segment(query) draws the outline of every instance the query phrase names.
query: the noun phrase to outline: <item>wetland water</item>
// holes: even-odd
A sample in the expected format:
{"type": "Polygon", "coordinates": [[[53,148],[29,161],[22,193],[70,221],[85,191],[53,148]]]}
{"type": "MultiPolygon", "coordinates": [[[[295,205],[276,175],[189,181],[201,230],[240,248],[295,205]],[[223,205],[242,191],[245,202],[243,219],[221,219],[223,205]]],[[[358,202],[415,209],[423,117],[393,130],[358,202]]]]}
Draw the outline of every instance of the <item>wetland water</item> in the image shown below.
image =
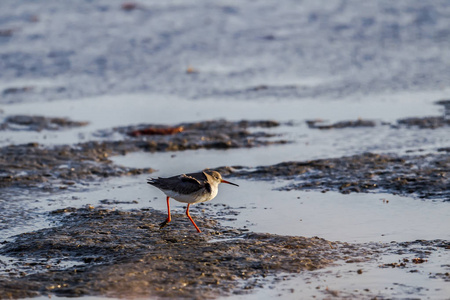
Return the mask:
{"type": "Polygon", "coordinates": [[[448,27],[448,5],[440,2],[427,6],[418,1],[362,3],[355,1],[286,1],[276,5],[268,1],[241,3],[222,1],[212,4],[205,1],[123,3],[118,0],[68,3],[3,1],[0,10],[1,85],[0,94],[0,298],[86,297],[93,298],[165,297],[243,299],[354,298],[407,299],[412,298],[447,299],[450,294],[450,123],[449,78],[448,27]],[[172,200],[173,221],[161,231],[157,226],[166,216],[165,195],[146,184],[146,178],[198,171],[207,168],[216,169],[241,187],[220,186],[219,194],[213,201],[191,207],[191,214],[203,232],[198,235],[183,212],[183,205],[172,200]]]}

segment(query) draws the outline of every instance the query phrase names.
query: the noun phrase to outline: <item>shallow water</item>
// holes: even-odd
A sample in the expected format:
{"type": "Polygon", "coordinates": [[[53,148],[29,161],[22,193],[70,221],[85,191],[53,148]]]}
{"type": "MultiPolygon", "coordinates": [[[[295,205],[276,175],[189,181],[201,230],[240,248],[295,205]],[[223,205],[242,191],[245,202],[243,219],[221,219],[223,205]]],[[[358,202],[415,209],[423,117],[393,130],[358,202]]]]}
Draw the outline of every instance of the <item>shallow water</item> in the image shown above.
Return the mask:
{"type": "MultiPolygon", "coordinates": [[[[89,126],[64,132],[47,132],[40,134],[29,132],[16,132],[12,134],[4,133],[3,143],[23,143],[31,140],[45,144],[63,144],[86,139],[90,140],[96,137],[91,135],[98,130],[121,126],[144,123],[173,125],[182,122],[193,122],[201,120],[219,119],[238,120],[272,119],[282,122],[293,122],[297,125],[293,133],[301,136],[307,133],[305,121],[309,120],[320,119],[330,122],[335,122],[345,120],[367,119],[382,122],[394,122],[398,119],[415,116],[442,115],[442,107],[432,104],[435,100],[445,98],[448,94],[448,90],[423,93],[405,93],[360,97],[351,97],[334,101],[326,98],[281,101],[280,99],[253,101],[205,99],[194,101],[172,96],[161,95],[131,94],[80,99],[76,101],[62,99],[44,103],[34,103],[7,105],[2,106],[4,113],[10,115],[20,114],[69,117],[74,120],[89,121],[89,126]]],[[[285,134],[290,132],[288,128],[283,128],[285,134]]],[[[323,140],[329,140],[326,135],[323,140]]]]}
{"type": "MultiPolygon", "coordinates": [[[[312,237],[317,236],[330,240],[358,243],[367,242],[400,242],[421,239],[431,240],[438,239],[450,239],[450,234],[446,227],[450,214],[450,208],[447,203],[439,201],[428,201],[382,193],[358,193],[345,195],[335,192],[320,193],[322,192],[281,191],[273,190],[280,184],[269,182],[262,182],[236,179],[232,181],[240,185],[238,188],[224,184],[220,186],[220,193],[213,201],[192,206],[191,211],[192,215],[219,216],[225,214],[222,224],[240,228],[245,227],[254,232],[266,232],[275,234],[312,237]]],[[[88,205],[121,209],[137,209],[150,207],[160,210],[166,210],[165,194],[145,183],[146,176],[112,179],[90,190],[54,196],[48,195],[36,202],[45,203],[40,209],[44,211],[50,211],[71,206],[81,207],[88,205]],[[100,201],[106,199],[113,204],[104,204],[100,201]]],[[[182,214],[184,205],[171,199],[172,210],[182,214]]],[[[157,223],[162,220],[148,221],[157,223]]]]}
{"type": "MultiPolygon", "coordinates": [[[[375,297],[392,299],[403,298],[445,299],[450,292],[449,283],[439,279],[429,278],[442,271],[441,264],[450,257],[447,249],[436,252],[429,258],[429,262],[419,265],[410,266],[406,269],[396,268],[380,268],[379,266],[384,263],[400,262],[404,259],[412,259],[411,254],[404,255],[388,254],[373,262],[367,263],[347,264],[343,262],[336,266],[330,267],[323,270],[313,271],[295,278],[288,274],[281,274],[275,277],[275,283],[248,295],[237,296],[233,299],[268,299],[278,297],[285,299],[312,298],[325,299],[370,298],[375,297]]],[[[229,299],[227,296],[220,299],[229,299]]],[[[446,270],[450,269],[447,264],[446,270]]]]}
{"type": "MultiPolygon", "coordinates": [[[[273,190],[285,182],[263,182],[234,179],[240,188],[221,184],[219,196],[211,202],[192,206],[191,214],[195,220],[204,216],[218,220],[221,224],[239,228],[245,228],[253,232],[264,232],[286,235],[311,237],[318,236],[332,241],[336,240],[353,243],[394,242],[404,242],[418,240],[450,239],[447,225],[450,215],[449,203],[434,201],[425,201],[412,198],[377,193],[343,195],[336,192],[286,192],[273,190]]],[[[336,266],[312,272],[306,272],[297,277],[288,274],[265,278],[268,282],[263,290],[256,289],[256,294],[226,297],[232,299],[237,299],[261,297],[268,299],[277,295],[290,299],[315,296],[321,298],[333,292],[340,297],[352,296],[367,297],[375,295],[387,297],[402,297],[412,295],[438,299],[449,292],[448,284],[441,279],[430,279],[430,275],[448,270],[449,251],[436,249],[427,257],[428,261],[420,265],[418,271],[409,274],[409,270],[418,270],[411,265],[406,269],[378,268],[384,263],[400,262],[404,258],[413,259],[415,255],[407,251],[402,255],[396,254],[394,245],[392,250],[382,252],[380,258],[374,261],[347,264],[343,262],[336,266]],[[363,269],[362,275],[356,272],[363,269]]],[[[33,198],[41,215],[34,216],[30,223],[23,227],[18,225],[11,231],[3,232],[9,234],[44,228],[50,225],[42,213],[62,208],[91,206],[122,210],[145,208],[151,207],[162,211],[166,209],[165,198],[160,191],[149,186],[145,182],[146,174],[137,177],[114,178],[92,186],[84,191],[42,196],[33,198]],[[106,198],[110,204],[104,204],[106,198]]],[[[183,213],[185,206],[172,200],[172,213],[183,213]]],[[[158,224],[163,220],[148,220],[149,223],[158,224]]],[[[186,227],[190,234],[195,234],[194,228],[186,227]]],[[[180,221],[175,217],[172,222],[180,221]]]]}

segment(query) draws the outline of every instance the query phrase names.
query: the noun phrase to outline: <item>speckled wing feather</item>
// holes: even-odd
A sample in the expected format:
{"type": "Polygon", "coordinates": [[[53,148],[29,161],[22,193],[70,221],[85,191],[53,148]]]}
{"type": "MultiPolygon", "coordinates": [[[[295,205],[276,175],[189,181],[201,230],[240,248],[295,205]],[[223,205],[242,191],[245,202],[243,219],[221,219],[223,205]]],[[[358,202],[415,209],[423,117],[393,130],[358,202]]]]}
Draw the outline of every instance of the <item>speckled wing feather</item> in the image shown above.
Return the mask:
{"type": "Polygon", "coordinates": [[[211,191],[211,186],[208,182],[208,180],[207,176],[204,172],[200,172],[198,173],[182,174],[180,177],[182,181],[186,181],[186,182],[190,181],[193,182],[194,180],[198,183],[199,187],[199,189],[204,187],[209,194],[211,191]]]}
{"type": "Polygon", "coordinates": [[[183,194],[190,194],[195,192],[199,190],[204,187],[204,183],[206,179],[205,175],[201,173],[193,173],[191,174],[184,174],[167,178],[153,178],[148,180],[147,183],[152,185],[162,190],[172,190],[178,193],[183,194]]]}
{"type": "Polygon", "coordinates": [[[202,183],[206,182],[208,178],[204,172],[198,172],[196,173],[192,173],[180,175],[186,178],[192,178],[196,180],[200,183],[202,183]]]}

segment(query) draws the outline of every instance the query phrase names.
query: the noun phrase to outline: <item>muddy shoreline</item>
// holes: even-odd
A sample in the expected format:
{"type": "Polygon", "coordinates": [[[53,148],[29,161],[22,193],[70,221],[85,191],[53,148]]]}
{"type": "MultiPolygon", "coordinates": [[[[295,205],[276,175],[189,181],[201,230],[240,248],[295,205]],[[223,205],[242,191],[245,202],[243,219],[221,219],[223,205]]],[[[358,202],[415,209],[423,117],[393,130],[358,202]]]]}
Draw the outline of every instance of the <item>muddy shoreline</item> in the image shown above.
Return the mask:
{"type": "MultiPolygon", "coordinates": [[[[190,233],[188,221],[177,214],[173,216],[178,220],[165,230],[159,230],[157,221],[164,218],[164,214],[154,210],[124,211],[88,208],[83,209],[70,208],[51,212],[51,216],[58,226],[20,235],[12,242],[6,242],[0,250],[5,266],[0,284],[2,292],[0,297],[4,299],[42,295],[68,296],[105,295],[112,297],[147,297],[152,296],[202,299],[238,293],[247,293],[276,279],[277,273],[296,273],[319,269],[342,260],[349,264],[377,259],[383,251],[401,251],[420,256],[422,261],[428,258],[426,253],[418,253],[414,246],[421,246],[450,248],[447,241],[419,241],[397,244],[351,244],[327,241],[320,238],[293,237],[251,233],[238,229],[220,226],[216,221],[206,218],[199,218],[199,223],[205,230],[204,234],[190,233]]],[[[382,265],[381,268],[409,268],[410,262],[400,265],[382,265]]],[[[444,279],[450,280],[447,274],[439,273],[444,279]]]]}
{"type": "Polygon", "coordinates": [[[0,13],[0,299],[42,297],[129,297],[262,299],[285,298],[389,299],[414,297],[440,299],[449,295],[450,254],[448,233],[450,170],[450,104],[449,96],[450,68],[450,13],[447,1],[436,1],[431,4],[414,1],[294,1],[204,1],[134,2],[119,0],[73,1],[26,1],[2,0],[0,13]],[[212,167],[241,186],[233,190],[223,187],[214,202],[198,205],[192,214],[204,233],[196,234],[179,203],[174,203],[174,222],[160,231],[158,225],[166,217],[164,195],[145,184],[146,178],[193,172],[212,167]]]}
{"type": "MultiPolygon", "coordinates": [[[[441,240],[428,241],[422,240],[408,242],[383,244],[379,243],[351,244],[326,240],[316,237],[310,238],[251,233],[246,230],[222,226],[216,221],[203,217],[196,217],[204,232],[200,234],[195,234],[186,218],[179,214],[173,216],[177,220],[161,231],[158,222],[165,217],[164,213],[149,209],[127,211],[89,208],[71,208],[61,209],[48,214],[57,226],[19,235],[12,242],[4,242],[0,250],[2,269],[0,281],[0,299],[31,297],[41,295],[52,295],[70,297],[90,296],[126,297],[160,297],[202,299],[235,294],[245,294],[269,284],[273,284],[285,277],[277,274],[297,274],[301,272],[317,270],[336,263],[354,265],[353,273],[362,274],[359,264],[376,260],[386,253],[408,255],[409,259],[381,264],[379,268],[401,269],[405,272],[417,271],[417,265],[427,262],[436,249],[450,249],[450,242],[441,240]]],[[[445,265],[441,271],[428,275],[433,279],[450,282],[450,276],[445,265]]]]}
{"type": "MultiPolygon", "coordinates": [[[[362,274],[361,264],[375,262],[388,253],[405,253],[411,255],[405,261],[381,263],[378,268],[404,269],[406,273],[414,269],[415,265],[427,262],[428,257],[440,249],[450,249],[447,240],[419,241],[386,244],[378,243],[351,244],[319,238],[312,238],[253,233],[245,229],[220,226],[221,217],[237,214],[229,207],[225,207],[211,219],[202,215],[195,218],[205,233],[196,235],[184,215],[173,214],[176,222],[160,231],[158,225],[166,213],[150,209],[130,210],[96,208],[89,206],[84,208],[69,207],[49,212],[45,218],[53,225],[48,228],[27,232],[3,241],[0,249],[1,265],[0,287],[2,299],[31,297],[43,295],[67,297],[95,296],[124,297],[168,297],[201,299],[232,295],[243,295],[277,282],[285,276],[322,269],[333,264],[355,264],[354,274],[362,274]]],[[[237,121],[216,120],[172,125],[143,124],[99,130],[92,134],[97,140],[68,145],[45,146],[35,143],[0,147],[0,184],[7,201],[21,195],[23,191],[62,194],[89,188],[90,184],[112,177],[155,173],[153,168],[132,168],[114,164],[110,157],[136,152],[172,152],[201,149],[214,149],[218,150],[261,147],[294,143],[282,134],[272,130],[282,126],[296,126],[271,120],[237,121]]],[[[388,154],[366,153],[343,157],[305,161],[288,161],[266,166],[227,166],[214,168],[226,176],[254,180],[286,181],[278,190],[283,191],[299,190],[338,191],[343,194],[356,193],[389,193],[436,201],[450,201],[450,160],[448,148],[439,148],[430,154],[388,154]]],[[[445,117],[425,117],[399,120],[396,124],[378,123],[363,120],[345,121],[325,126],[318,121],[306,121],[309,129],[332,130],[353,130],[360,127],[374,128],[388,125],[394,130],[400,126],[406,126],[412,130],[430,130],[449,125],[445,117]]],[[[6,131],[60,131],[88,124],[67,119],[20,115],[7,117],[0,128],[6,131]]],[[[429,276],[434,280],[450,281],[448,269],[444,264],[440,270],[429,276]]],[[[136,200],[105,199],[97,201],[101,205],[134,204],[136,200]]],[[[356,293],[343,293],[326,289],[322,294],[346,297],[362,296],[356,293]]],[[[374,297],[369,291],[363,295],[374,297]]]]}
{"type": "MultiPolygon", "coordinates": [[[[320,269],[343,261],[349,264],[376,261],[381,255],[398,251],[411,254],[411,260],[381,264],[379,268],[404,268],[407,272],[418,262],[423,263],[437,248],[449,249],[448,241],[442,240],[384,244],[376,243],[352,244],[315,238],[298,237],[251,233],[247,230],[221,226],[218,221],[202,216],[195,217],[205,234],[193,234],[188,220],[175,213],[176,222],[160,231],[158,225],[166,213],[149,209],[127,211],[88,207],[84,208],[69,207],[51,212],[47,217],[55,226],[22,234],[4,242],[0,249],[2,272],[0,279],[0,298],[18,298],[48,295],[75,297],[86,296],[135,297],[170,297],[204,299],[235,294],[244,294],[280,280],[277,274],[293,274],[320,269]],[[410,246],[430,247],[428,253],[410,246]]],[[[139,151],[162,152],[204,148],[216,149],[264,146],[289,142],[282,135],[271,133],[270,128],[280,126],[278,122],[266,120],[230,122],[224,120],[178,124],[172,127],[149,124],[114,128],[95,133],[106,140],[48,147],[33,143],[7,146],[0,149],[1,187],[17,191],[35,189],[47,192],[66,192],[112,176],[129,176],[154,172],[152,168],[130,168],[114,165],[109,157],[139,151]],[[119,141],[109,141],[110,136],[117,133],[124,137],[119,141]]],[[[450,161],[447,147],[430,154],[418,155],[400,155],[367,153],[345,157],[295,162],[284,162],[274,165],[251,168],[244,166],[221,167],[217,168],[223,175],[254,180],[285,180],[290,182],[279,190],[300,190],[339,191],[344,194],[359,192],[380,192],[413,196],[429,200],[450,201],[449,181],[450,161]]],[[[442,270],[429,276],[446,281],[450,280],[445,265],[442,270]]],[[[105,205],[121,203],[121,199],[113,200],[104,199],[98,202],[105,205]]],[[[354,273],[361,272],[356,265],[354,273]]],[[[30,126],[25,130],[36,130],[30,126]]]]}
{"type": "MultiPolygon", "coordinates": [[[[246,148],[288,143],[288,141],[263,130],[279,126],[278,122],[269,120],[259,121],[247,121],[231,122],[223,120],[202,122],[178,124],[172,128],[183,128],[182,132],[171,134],[132,135],[131,133],[142,131],[149,128],[162,130],[168,127],[155,124],[146,124],[102,130],[93,134],[98,137],[102,137],[103,141],[92,141],[70,145],[59,145],[51,147],[45,147],[36,143],[0,147],[0,187],[37,188],[47,190],[58,188],[67,188],[73,185],[100,178],[114,176],[133,175],[154,172],[152,168],[128,168],[112,164],[110,157],[116,155],[124,155],[129,152],[144,151],[152,152],[163,151],[177,151],[201,149],[219,149],[246,148]],[[116,132],[122,135],[124,139],[117,141],[107,140],[116,132]]],[[[29,116],[27,126],[24,130],[33,131],[45,124],[52,123],[57,118],[49,118],[29,116]]],[[[8,124],[17,118],[7,118],[4,124],[8,124]]],[[[81,123],[66,120],[63,124],[81,123]]]]}
{"type": "Polygon", "coordinates": [[[217,170],[229,176],[240,177],[259,180],[268,180],[283,179],[295,182],[280,188],[280,190],[318,190],[324,192],[332,190],[340,192],[344,194],[366,192],[384,192],[394,194],[413,196],[423,199],[450,201],[450,179],[447,175],[450,171],[450,157],[447,149],[438,149],[438,154],[416,155],[408,155],[402,156],[391,154],[381,154],[367,153],[334,159],[324,159],[300,162],[286,162],[269,166],[260,166],[250,170],[243,166],[238,166],[217,168],[217,170]]]}
{"type": "Polygon", "coordinates": [[[58,226],[20,235],[15,241],[4,244],[0,251],[0,255],[16,259],[0,280],[1,298],[12,298],[51,294],[60,296],[107,295],[117,297],[146,297],[150,296],[169,297],[210,298],[237,292],[242,287],[242,294],[262,285],[265,277],[281,272],[295,273],[322,268],[337,260],[348,259],[367,259],[375,251],[343,243],[331,242],[318,238],[288,237],[265,234],[248,233],[243,230],[223,227],[211,219],[199,218],[204,234],[196,234],[190,231],[188,222],[180,215],[173,215],[178,220],[165,229],[159,231],[158,220],[165,218],[163,213],[151,210],[130,212],[99,209],[67,209],[51,212],[52,217],[61,219],[58,226]],[[71,267],[60,267],[68,264],[75,265],[71,267]]]}
{"type": "MultiPolygon", "coordinates": [[[[271,120],[250,121],[244,120],[236,122],[220,120],[192,123],[182,123],[170,127],[154,124],[145,124],[108,129],[98,131],[93,135],[104,140],[80,143],[73,145],[63,145],[48,147],[33,143],[0,147],[0,187],[37,188],[43,190],[67,189],[74,185],[101,178],[113,176],[135,175],[154,172],[153,168],[130,168],[113,164],[109,157],[138,151],[155,152],[170,152],[201,149],[228,149],[260,147],[293,143],[281,135],[270,132],[270,129],[280,126],[279,122],[271,120]],[[117,132],[123,139],[114,141],[108,140],[117,132]]],[[[437,148],[433,154],[415,155],[404,155],[367,153],[334,159],[324,159],[309,161],[282,162],[271,166],[256,166],[247,171],[248,166],[227,166],[216,168],[221,172],[228,175],[260,180],[288,179],[296,182],[281,188],[285,190],[337,190],[342,193],[361,192],[385,192],[403,195],[411,195],[424,199],[450,201],[449,185],[450,159],[448,155],[448,148],[437,148]]],[[[397,124],[408,124],[423,129],[437,128],[448,123],[445,117],[440,117],[444,122],[430,127],[430,117],[415,118],[411,124],[404,120],[399,120],[397,124]]],[[[323,129],[366,126],[372,127],[376,125],[361,121],[344,121],[323,129]]],[[[28,130],[35,130],[36,124],[48,123],[59,118],[49,118],[44,122],[41,117],[28,117],[28,130]]],[[[61,124],[79,124],[83,122],[66,121],[61,124]]],[[[447,105],[447,101],[438,102],[447,105]]]]}

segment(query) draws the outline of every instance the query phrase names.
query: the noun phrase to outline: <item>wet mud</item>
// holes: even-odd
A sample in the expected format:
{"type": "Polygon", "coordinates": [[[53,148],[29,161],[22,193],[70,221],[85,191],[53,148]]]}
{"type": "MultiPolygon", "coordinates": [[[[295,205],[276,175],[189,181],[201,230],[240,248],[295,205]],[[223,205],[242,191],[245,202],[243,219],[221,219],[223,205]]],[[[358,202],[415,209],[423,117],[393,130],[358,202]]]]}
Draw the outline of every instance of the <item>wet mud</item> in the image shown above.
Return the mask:
{"type": "MultiPolygon", "coordinates": [[[[378,267],[384,269],[400,269],[406,272],[420,272],[418,265],[427,264],[437,249],[450,249],[447,241],[421,241],[385,244],[376,243],[352,244],[318,238],[295,237],[253,233],[247,230],[220,226],[219,220],[232,218],[238,213],[230,207],[225,207],[211,219],[200,216],[193,216],[204,233],[196,234],[187,218],[180,214],[173,214],[175,221],[160,231],[159,224],[166,217],[165,213],[147,209],[128,211],[71,207],[50,212],[47,219],[55,226],[25,233],[1,242],[0,255],[0,298],[4,299],[51,295],[66,297],[90,296],[131,297],[160,297],[201,299],[236,294],[244,294],[288,278],[286,274],[294,274],[321,269],[337,263],[355,264],[353,273],[358,274],[365,272],[358,264],[377,261],[383,255],[403,253],[403,259],[381,262],[378,267]]],[[[0,147],[0,188],[16,188],[20,191],[35,188],[49,192],[75,190],[110,176],[128,176],[154,172],[152,168],[132,168],[115,165],[109,157],[139,151],[159,152],[201,149],[228,149],[291,143],[280,135],[272,133],[270,129],[280,126],[279,122],[269,120],[233,122],[222,120],[172,125],[144,124],[100,130],[92,134],[99,140],[67,145],[45,146],[33,143],[0,147]]],[[[260,180],[290,180],[281,190],[337,190],[344,194],[356,192],[386,192],[394,194],[411,195],[426,199],[450,201],[449,181],[450,161],[447,148],[440,148],[437,153],[420,155],[403,155],[367,153],[345,157],[298,162],[283,162],[275,165],[252,168],[241,166],[217,168],[225,175],[260,180]]],[[[27,131],[62,130],[87,124],[62,118],[48,118],[32,116],[9,116],[2,125],[3,130],[23,130],[27,131]]],[[[310,128],[321,129],[368,127],[378,126],[375,122],[358,120],[340,122],[327,126],[318,121],[308,123],[310,128]]],[[[419,128],[439,128],[438,124],[429,127],[430,118],[422,118],[412,123],[397,122],[402,126],[415,126],[419,128]]],[[[443,265],[441,269],[429,275],[430,279],[449,281],[449,266],[443,265]]],[[[360,295],[343,291],[323,289],[324,296],[355,297],[360,295]]],[[[102,205],[133,204],[136,200],[104,199],[98,201],[102,205]]]]}
{"type": "Polygon", "coordinates": [[[111,130],[105,130],[98,133],[98,136],[107,137],[117,132],[129,137],[125,142],[134,145],[141,150],[154,152],[159,151],[174,151],[204,149],[219,149],[246,148],[276,144],[284,144],[290,142],[266,130],[280,125],[279,121],[267,120],[252,121],[244,120],[236,122],[232,122],[224,120],[213,120],[193,123],[183,123],[168,127],[166,126],[151,124],[143,124],[135,126],[118,127],[111,130]],[[149,131],[154,134],[144,134],[149,131]],[[160,134],[166,132],[170,134],[160,134]]]}
{"type": "Polygon", "coordinates": [[[279,190],[320,190],[324,192],[331,190],[339,191],[344,194],[356,192],[385,192],[393,194],[407,195],[427,199],[450,201],[450,176],[450,157],[445,149],[440,149],[439,154],[416,155],[401,156],[392,154],[381,154],[367,153],[352,156],[328,159],[323,159],[300,162],[296,161],[285,162],[269,166],[259,166],[250,170],[245,167],[239,166],[217,168],[218,171],[228,175],[263,180],[285,179],[295,181],[279,190]]]}
{"type": "MultiPolygon", "coordinates": [[[[1,117],[0,134],[28,131],[41,138],[45,131],[61,131],[88,125],[82,120],[21,115],[6,116],[8,105],[79,99],[90,97],[143,94],[149,97],[142,111],[158,111],[161,101],[171,101],[168,96],[196,101],[205,99],[254,101],[275,100],[269,110],[286,100],[321,99],[342,101],[343,108],[352,103],[345,97],[358,98],[368,103],[398,92],[410,95],[420,91],[425,98],[433,97],[433,91],[442,91],[450,78],[447,4],[424,5],[418,1],[405,3],[392,1],[374,4],[362,1],[328,3],[303,2],[294,19],[292,11],[299,1],[287,1],[283,5],[263,1],[212,5],[203,1],[189,3],[143,4],[129,1],[65,2],[35,2],[4,1],[0,12],[1,76],[3,84],[0,88],[1,117]]],[[[210,298],[253,290],[285,278],[281,273],[297,273],[320,269],[342,260],[353,266],[361,261],[371,261],[384,254],[404,254],[401,260],[391,259],[380,263],[381,269],[414,272],[433,261],[433,253],[449,247],[448,241],[420,241],[385,244],[348,244],[315,238],[293,237],[251,233],[245,230],[223,227],[208,218],[193,216],[205,232],[198,236],[184,215],[173,215],[178,220],[160,232],[158,225],[165,217],[164,213],[151,210],[131,211],[67,208],[49,214],[48,219],[54,227],[33,231],[50,225],[41,222],[50,202],[35,196],[38,189],[53,197],[58,190],[68,198],[107,177],[152,173],[152,168],[130,168],[114,164],[110,157],[138,151],[158,152],[203,149],[229,149],[305,142],[288,140],[269,129],[281,125],[275,121],[250,121],[232,122],[220,121],[174,124],[170,127],[154,124],[109,128],[73,138],[68,145],[44,146],[27,139],[28,143],[0,147],[0,180],[2,215],[1,225],[28,232],[12,238],[14,230],[0,237],[0,298],[20,298],[38,295],[144,297],[210,298]],[[35,219],[36,226],[25,227],[35,219]]],[[[450,201],[448,140],[425,145],[418,139],[410,149],[439,149],[433,154],[405,155],[367,153],[337,158],[288,162],[284,157],[271,166],[220,167],[224,174],[258,180],[289,180],[282,190],[337,190],[344,194],[358,192],[382,192],[420,197],[425,199],[450,201]]],[[[444,108],[443,115],[407,118],[389,123],[380,121],[340,119],[338,110],[334,116],[343,121],[332,124],[316,121],[307,122],[313,137],[328,129],[374,131],[380,128],[422,133],[421,137],[428,135],[430,129],[449,128],[450,99],[435,102],[444,108]]],[[[327,288],[324,297],[357,298],[379,298],[378,294],[363,296],[327,288]]],[[[429,277],[448,282],[450,266],[446,263],[429,277]]],[[[113,198],[98,201],[101,205],[132,204],[134,200],[113,198]]],[[[233,208],[224,207],[214,219],[234,217],[233,208]]],[[[422,287],[416,283],[411,294],[401,291],[398,297],[415,297],[422,287]]],[[[357,142],[348,155],[366,151],[357,142]]],[[[354,266],[353,274],[366,274],[366,269],[354,266]]],[[[195,117],[196,110],[189,107],[184,113],[195,117]]],[[[320,280],[328,283],[331,277],[325,274],[320,280]]],[[[294,122],[305,122],[303,116],[294,118],[294,122]]],[[[68,111],[64,108],[59,113],[63,117],[68,111]]]]}
{"type": "Polygon", "coordinates": [[[407,118],[398,120],[396,125],[392,127],[404,126],[422,129],[435,129],[447,126],[450,126],[450,100],[440,100],[435,102],[436,105],[444,106],[443,114],[439,116],[415,117],[407,118]]]}
{"type": "MultiPolygon", "coordinates": [[[[207,299],[234,294],[245,294],[257,289],[289,278],[288,274],[294,274],[321,269],[334,264],[350,266],[354,275],[368,271],[360,266],[362,262],[375,264],[385,255],[393,255],[402,259],[380,263],[377,268],[390,269],[401,269],[405,272],[423,272],[419,267],[433,261],[433,254],[440,249],[450,249],[448,241],[441,240],[404,242],[352,244],[327,240],[316,237],[311,238],[252,233],[246,230],[222,226],[214,220],[199,216],[194,216],[204,232],[196,234],[185,215],[173,214],[175,221],[161,231],[158,224],[166,216],[162,212],[146,209],[125,211],[88,207],[79,209],[71,207],[50,212],[48,217],[56,226],[19,235],[12,241],[4,241],[0,253],[0,299],[32,297],[42,295],[69,297],[87,296],[130,297],[157,297],[207,299]]],[[[442,265],[439,269],[429,275],[430,279],[450,281],[449,265],[442,265]]],[[[343,292],[335,290],[336,295],[343,296],[343,292]]],[[[324,288],[323,293],[328,296],[329,290],[324,288]]]]}
{"type": "MultiPolygon", "coordinates": [[[[223,120],[191,123],[182,123],[171,127],[154,124],[144,124],[97,131],[94,135],[102,140],[68,145],[45,147],[36,143],[0,147],[0,187],[35,187],[46,190],[64,189],[93,180],[113,176],[133,175],[154,172],[152,168],[129,168],[113,164],[109,157],[139,151],[177,151],[201,149],[224,149],[263,146],[290,143],[281,136],[271,133],[270,128],[280,126],[279,122],[269,120],[232,122],[223,120]],[[109,137],[118,134],[122,136],[122,140],[113,140],[109,137]]],[[[318,189],[324,192],[328,190],[337,190],[343,193],[362,192],[385,192],[403,195],[411,195],[426,199],[438,199],[450,201],[450,180],[448,176],[450,169],[450,160],[447,148],[439,148],[437,154],[415,155],[374,154],[368,153],[346,157],[299,162],[284,162],[270,166],[259,166],[249,171],[245,166],[223,167],[217,169],[222,173],[257,179],[287,179],[296,181],[280,189],[285,190],[305,190],[318,189]]],[[[7,117],[8,122],[28,126],[28,130],[40,130],[56,124],[61,127],[82,126],[84,122],[76,122],[64,119],[21,116],[7,117]]],[[[356,122],[335,123],[345,127],[372,126],[361,120],[356,122]]],[[[423,128],[429,119],[424,117],[419,127],[423,128]]]]}
{"type": "MultiPolygon", "coordinates": [[[[2,94],[5,95],[12,94],[29,92],[33,90],[33,87],[31,86],[26,86],[22,87],[10,87],[3,90],[2,94]]],[[[3,36],[5,35],[2,35],[2,31],[0,29],[0,36],[3,36]]],[[[12,34],[12,31],[11,32],[12,34]]]]}
{"type": "Polygon", "coordinates": [[[112,164],[108,156],[118,153],[106,144],[95,142],[89,142],[72,146],[66,145],[50,147],[45,147],[36,143],[32,143],[19,145],[12,145],[0,148],[0,188],[12,187],[25,188],[37,188],[49,191],[56,189],[65,189],[77,184],[83,184],[89,181],[106,177],[147,173],[151,173],[153,170],[149,168],[140,169],[123,167],[112,164]]]}
{"type": "Polygon", "coordinates": [[[8,116],[3,123],[0,124],[0,130],[13,130],[32,131],[53,130],[60,130],[66,128],[71,128],[85,126],[89,123],[87,122],[73,121],[66,118],[55,117],[55,118],[40,116],[18,115],[14,115],[12,116],[8,116]]]}
{"type": "Polygon", "coordinates": [[[385,122],[377,122],[373,120],[358,119],[356,120],[347,120],[329,124],[327,120],[318,119],[312,120],[307,120],[306,123],[309,128],[325,130],[332,129],[354,128],[361,127],[376,127],[377,125],[388,126],[395,128],[403,127],[425,129],[435,129],[447,126],[450,126],[450,100],[440,100],[435,102],[436,105],[440,105],[444,107],[443,115],[434,116],[416,117],[405,118],[397,120],[395,123],[385,122]]]}
{"type": "Polygon", "coordinates": [[[402,119],[398,121],[399,126],[400,125],[404,125],[410,127],[416,127],[422,129],[434,129],[446,126],[450,126],[450,119],[449,119],[444,116],[432,116],[430,117],[420,117],[422,118],[417,117],[402,119]]]}
{"type": "Polygon", "coordinates": [[[14,298],[44,295],[71,296],[98,295],[120,297],[145,297],[152,296],[202,299],[235,293],[245,293],[265,284],[267,276],[279,273],[295,273],[322,268],[338,260],[363,261],[373,258],[377,251],[372,247],[333,242],[318,238],[293,237],[251,233],[244,230],[220,226],[216,221],[201,217],[194,217],[203,230],[202,234],[195,233],[184,215],[174,214],[176,221],[160,231],[158,223],[166,217],[163,213],[153,210],[123,211],[87,208],[82,209],[69,208],[53,211],[49,217],[57,223],[56,227],[18,235],[14,242],[5,242],[0,251],[1,259],[0,298],[14,298]]]}
{"type": "MultiPolygon", "coordinates": [[[[380,124],[384,126],[389,126],[393,128],[398,128],[404,126],[413,128],[426,129],[435,129],[447,126],[450,126],[450,119],[445,116],[430,116],[426,117],[414,117],[402,119],[399,120],[394,124],[386,122],[380,124]]],[[[333,129],[353,128],[362,127],[377,127],[377,122],[370,120],[362,120],[364,119],[342,121],[330,124],[329,124],[324,120],[319,119],[317,120],[310,120],[306,121],[309,128],[314,129],[326,130],[333,129]]]]}
{"type": "Polygon", "coordinates": [[[440,100],[435,102],[435,104],[440,105],[442,105],[444,108],[444,114],[447,118],[450,117],[450,100],[448,99],[443,99],[445,100],[440,100]]]}
{"type": "MultiPolygon", "coordinates": [[[[154,172],[152,168],[130,168],[114,165],[109,158],[115,155],[123,155],[130,152],[143,151],[155,152],[160,151],[175,151],[201,149],[222,149],[263,146],[273,144],[283,144],[289,142],[263,130],[273,127],[279,126],[279,122],[267,120],[230,122],[223,120],[192,123],[186,123],[180,124],[175,127],[184,129],[169,135],[159,134],[129,134],[139,132],[144,132],[150,128],[157,132],[167,130],[166,126],[150,124],[123,127],[99,131],[94,134],[104,141],[92,141],[70,145],[62,145],[47,147],[34,143],[7,146],[0,148],[0,187],[35,187],[48,190],[56,189],[66,189],[73,185],[97,179],[113,176],[133,175],[154,172]],[[124,139],[117,141],[112,141],[109,137],[116,133],[122,134],[124,139]]],[[[20,122],[29,125],[28,131],[37,128],[46,128],[45,124],[56,123],[68,125],[74,125],[72,121],[60,122],[54,121],[63,119],[48,119],[37,117],[18,116],[6,118],[12,122],[20,122]]]]}
{"type": "Polygon", "coordinates": [[[344,128],[365,127],[375,127],[376,125],[375,121],[369,120],[365,120],[359,119],[355,121],[343,121],[331,124],[324,124],[327,123],[323,120],[318,119],[320,120],[310,120],[306,121],[307,124],[309,128],[316,129],[339,129],[344,128]]]}

